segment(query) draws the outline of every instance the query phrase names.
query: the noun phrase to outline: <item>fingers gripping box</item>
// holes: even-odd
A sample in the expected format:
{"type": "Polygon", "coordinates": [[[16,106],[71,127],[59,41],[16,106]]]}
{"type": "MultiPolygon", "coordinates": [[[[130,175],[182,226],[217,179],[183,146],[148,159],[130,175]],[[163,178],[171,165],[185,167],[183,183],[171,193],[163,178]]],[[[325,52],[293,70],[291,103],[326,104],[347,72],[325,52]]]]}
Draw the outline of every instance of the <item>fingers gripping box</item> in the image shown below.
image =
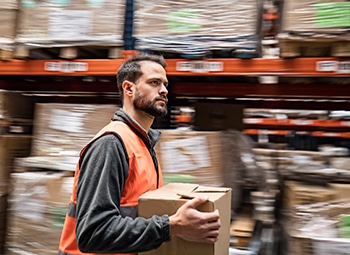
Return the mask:
{"type": "Polygon", "coordinates": [[[190,199],[196,197],[201,197],[205,196],[209,198],[208,202],[201,205],[197,208],[199,211],[206,212],[211,212],[217,209],[219,210],[221,226],[219,233],[218,241],[213,244],[190,242],[174,236],[171,241],[164,243],[157,249],[151,251],[139,253],[143,255],[179,255],[228,255],[229,251],[229,243],[230,235],[229,230],[230,226],[231,204],[231,189],[224,187],[210,187],[186,183],[170,183],[156,190],[150,191],[142,195],[139,199],[139,203],[138,208],[139,212],[139,216],[148,218],[154,215],[161,215],[166,214],[171,215],[175,213],[180,206],[190,199]]]}

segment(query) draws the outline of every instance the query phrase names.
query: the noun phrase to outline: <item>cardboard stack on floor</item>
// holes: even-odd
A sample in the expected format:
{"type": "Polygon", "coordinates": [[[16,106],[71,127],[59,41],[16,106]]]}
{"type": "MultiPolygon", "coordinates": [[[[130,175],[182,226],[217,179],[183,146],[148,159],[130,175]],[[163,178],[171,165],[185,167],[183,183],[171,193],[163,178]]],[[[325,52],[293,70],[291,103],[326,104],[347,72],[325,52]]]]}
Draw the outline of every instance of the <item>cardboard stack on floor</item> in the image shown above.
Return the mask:
{"type": "Polygon", "coordinates": [[[11,191],[9,195],[9,207],[7,235],[5,247],[7,254],[57,254],[58,244],[64,219],[68,206],[73,183],[73,177],[80,150],[95,134],[101,128],[110,121],[118,107],[114,105],[80,104],[50,103],[41,103],[36,105],[34,117],[33,139],[29,156],[14,159],[14,168],[11,174],[11,191]]]}
{"type": "Polygon", "coordinates": [[[34,102],[29,98],[25,96],[19,91],[13,91],[1,90],[0,93],[0,171],[0,254],[4,254],[4,247],[6,236],[6,224],[8,216],[7,212],[8,208],[7,198],[8,198],[10,191],[10,175],[14,166],[14,162],[17,157],[25,157],[30,154],[30,150],[32,135],[31,137],[30,130],[33,117],[34,102]],[[23,122],[26,125],[22,126],[23,122]]]}

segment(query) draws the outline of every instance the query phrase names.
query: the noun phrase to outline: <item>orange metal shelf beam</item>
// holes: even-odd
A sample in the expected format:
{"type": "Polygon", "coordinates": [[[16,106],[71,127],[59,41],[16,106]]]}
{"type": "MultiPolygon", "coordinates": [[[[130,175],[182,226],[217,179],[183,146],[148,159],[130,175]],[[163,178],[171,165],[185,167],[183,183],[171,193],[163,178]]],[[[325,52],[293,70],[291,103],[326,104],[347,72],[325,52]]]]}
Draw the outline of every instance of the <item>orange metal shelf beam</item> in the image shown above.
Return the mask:
{"type": "Polygon", "coordinates": [[[4,61],[0,62],[0,75],[23,75],[46,76],[115,76],[119,67],[123,63],[123,59],[111,60],[87,60],[82,60],[16,60],[4,61]]]}
{"type": "Polygon", "coordinates": [[[350,128],[350,121],[334,120],[320,120],[298,119],[280,119],[282,120],[271,118],[245,118],[244,121],[245,124],[252,125],[256,124],[260,125],[277,126],[303,126],[312,127],[333,128],[350,128]]]}
{"type": "MultiPolygon", "coordinates": [[[[264,133],[262,134],[274,135],[285,136],[290,134],[291,132],[292,131],[280,130],[265,130],[251,129],[247,129],[243,131],[243,132],[248,135],[258,135],[264,133]]],[[[318,137],[325,137],[344,138],[349,139],[350,137],[350,132],[328,132],[316,131],[309,133],[313,136],[318,137]]]]}
{"type": "Polygon", "coordinates": [[[213,59],[199,60],[167,59],[168,68],[167,69],[169,75],[180,76],[186,76],[190,75],[197,76],[259,76],[267,75],[276,76],[350,76],[350,58],[346,59],[341,59],[329,57],[325,57],[323,58],[306,58],[284,59],[280,58],[272,59],[266,58],[244,59],[213,59]]]}
{"type": "MultiPolygon", "coordinates": [[[[186,59],[167,59],[167,74],[173,76],[261,76],[265,75],[280,76],[336,76],[343,77],[350,76],[350,58],[346,59],[341,59],[329,57],[325,58],[313,58],[277,59],[260,58],[250,59],[234,59],[236,58],[220,59],[190,60],[186,59]]],[[[25,75],[66,76],[114,76],[117,70],[122,63],[124,59],[111,60],[107,59],[98,59],[90,60],[86,59],[66,60],[55,60],[13,60],[0,62],[0,75],[25,75]]]]}

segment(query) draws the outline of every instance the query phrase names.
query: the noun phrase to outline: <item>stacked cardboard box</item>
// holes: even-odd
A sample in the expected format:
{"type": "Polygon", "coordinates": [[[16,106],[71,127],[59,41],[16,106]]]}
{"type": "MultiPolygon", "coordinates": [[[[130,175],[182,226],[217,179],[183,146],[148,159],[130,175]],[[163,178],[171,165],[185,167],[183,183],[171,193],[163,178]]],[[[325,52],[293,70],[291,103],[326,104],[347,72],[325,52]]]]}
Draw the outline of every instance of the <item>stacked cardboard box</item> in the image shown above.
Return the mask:
{"type": "Polygon", "coordinates": [[[162,135],[160,140],[156,147],[156,150],[161,168],[166,181],[169,177],[173,182],[178,175],[177,181],[190,181],[201,185],[216,186],[223,186],[224,182],[223,173],[223,166],[224,162],[222,157],[221,148],[221,132],[189,131],[177,129],[175,130],[162,130],[162,135]]]}
{"type": "Polygon", "coordinates": [[[59,1],[43,0],[45,1],[21,0],[19,6],[18,25],[16,33],[16,41],[25,45],[34,47],[45,46],[100,45],[114,45],[118,46],[122,45],[122,39],[124,23],[125,1],[120,0],[92,1],[87,0],[59,1]]]}
{"type": "Polygon", "coordinates": [[[350,3],[345,0],[333,0],[321,1],[313,0],[309,1],[297,0],[286,0],[283,5],[281,30],[277,37],[278,37],[282,57],[295,57],[299,56],[312,57],[323,57],[327,56],[344,57],[350,56],[349,46],[350,44],[350,36],[348,28],[350,25],[350,3]]]}
{"type": "Polygon", "coordinates": [[[294,206],[300,205],[311,204],[319,202],[324,202],[334,200],[336,197],[337,192],[333,188],[317,185],[307,184],[299,182],[293,181],[284,181],[284,189],[283,204],[284,208],[290,208],[294,206]]]}
{"type": "Polygon", "coordinates": [[[298,206],[294,207],[288,216],[284,218],[283,223],[285,245],[283,250],[284,254],[291,254],[296,255],[309,254],[314,255],[339,254],[343,251],[348,250],[350,246],[349,238],[343,238],[340,227],[341,217],[349,215],[350,209],[349,200],[333,200],[330,201],[298,206]]]}
{"type": "Polygon", "coordinates": [[[10,192],[10,177],[12,170],[14,167],[15,158],[20,157],[25,157],[29,155],[30,151],[31,139],[32,137],[29,135],[1,135],[0,138],[0,254],[2,254],[3,249],[5,241],[6,231],[6,227],[7,211],[8,207],[7,202],[7,198],[10,192]]]}
{"type": "Polygon", "coordinates": [[[12,191],[9,200],[8,228],[5,249],[8,255],[21,254],[34,254],[38,255],[45,254],[57,254],[58,245],[65,216],[68,208],[69,200],[73,185],[73,176],[63,172],[56,172],[42,171],[40,172],[33,172],[13,173],[11,177],[12,181],[12,191]]]}
{"type": "Polygon", "coordinates": [[[63,155],[72,156],[78,156],[81,149],[95,134],[100,129],[105,125],[109,123],[118,107],[116,105],[78,104],[52,103],[38,103],[35,107],[34,123],[35,127],[33,131],[33,144],[31,154],[34,156],[58,156],[63,155]]]}
{"type": "Polygon", "coordinates": [[[17,0],[4,0],[6,1],[2,1],[0,9],[0,52],[1,50],[0,58],[2,59],[6,59],[11,57],[7,55],[5,55],[6,53],[7,52],[11,53],[14,47],[15,32],[16,26],[17,10],[18,12],[17,0]]]}
{"type": "Polygon", "coordinates": [[[8,208],[7,203],[7,198],[9,194],[10,180],[11,171],[13,171],[16,158],[26,157],[30,155],[31,142],[32,140],[31,131],[34,108],[34,102],[31,98],[24,96],[21,92],[15,91],[0,90],[0,172],[0,254],[3,254],[3,249],[5,240],[7,211],[8,208]]]}
{"type": "Polygon", "coordinates": [[[325,33],[332,34],[339,33],[346,33],[347,29],[350,25],[350,6],[348,1],[344,0],[335,0],[319,1],[313,0],[309,1],[295,0],[288,0],[284,1],[282,17],[283,18],[282,25],[282,31],[298,32],[325,33]]]}
{"type": "MultiPolygon", "coordinates": [[[[28,154],[21,157],[14,157],[12,171],[7,171],[7,177],[12,184],[9,194],[9,213],[7,219],[8,227],[6,233],[6,241],[5,246],[8,254],[57,254],[57,249],[64,217],[67,210],[73,182],[73,175],[80,151],[96,133],[100,129],[110,121],[118,107],[113,105],[53,103],[39,103],[35,105],[33,138],[28,154]]],[[[19,142],[14,144],[18,146],[24,144],[23,139],[19,142]]],[[[1,146],[6,150],[5,146],[1,146]]]]}

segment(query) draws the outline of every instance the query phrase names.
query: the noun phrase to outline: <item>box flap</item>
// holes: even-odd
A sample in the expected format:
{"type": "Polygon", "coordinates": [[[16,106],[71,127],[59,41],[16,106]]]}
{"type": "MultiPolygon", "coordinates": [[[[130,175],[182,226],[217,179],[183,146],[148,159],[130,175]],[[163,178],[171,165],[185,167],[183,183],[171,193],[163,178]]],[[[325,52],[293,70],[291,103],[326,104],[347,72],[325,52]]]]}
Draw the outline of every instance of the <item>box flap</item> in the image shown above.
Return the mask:
{"type": "Polygon", "coordinates": [[[186,183],[177,183],[173,182],[175,183],[169,183],[162,187],[162,189],[170,190],[174,190],[176,192],[174,193],[182,192],[180,193],[184,192],[185,193],[192,192],[197,189],[199,185],[198,184],[186,183]]]}
{"type": "Polygon", "coordinates": [[[199,186],[194,190],[192,191],[195,192],[201,193],[210,192],[217,192],[224,193],[229,191],[230,189],[231,188],[223,187],[215,187],[203,186],[199,186]]]}

